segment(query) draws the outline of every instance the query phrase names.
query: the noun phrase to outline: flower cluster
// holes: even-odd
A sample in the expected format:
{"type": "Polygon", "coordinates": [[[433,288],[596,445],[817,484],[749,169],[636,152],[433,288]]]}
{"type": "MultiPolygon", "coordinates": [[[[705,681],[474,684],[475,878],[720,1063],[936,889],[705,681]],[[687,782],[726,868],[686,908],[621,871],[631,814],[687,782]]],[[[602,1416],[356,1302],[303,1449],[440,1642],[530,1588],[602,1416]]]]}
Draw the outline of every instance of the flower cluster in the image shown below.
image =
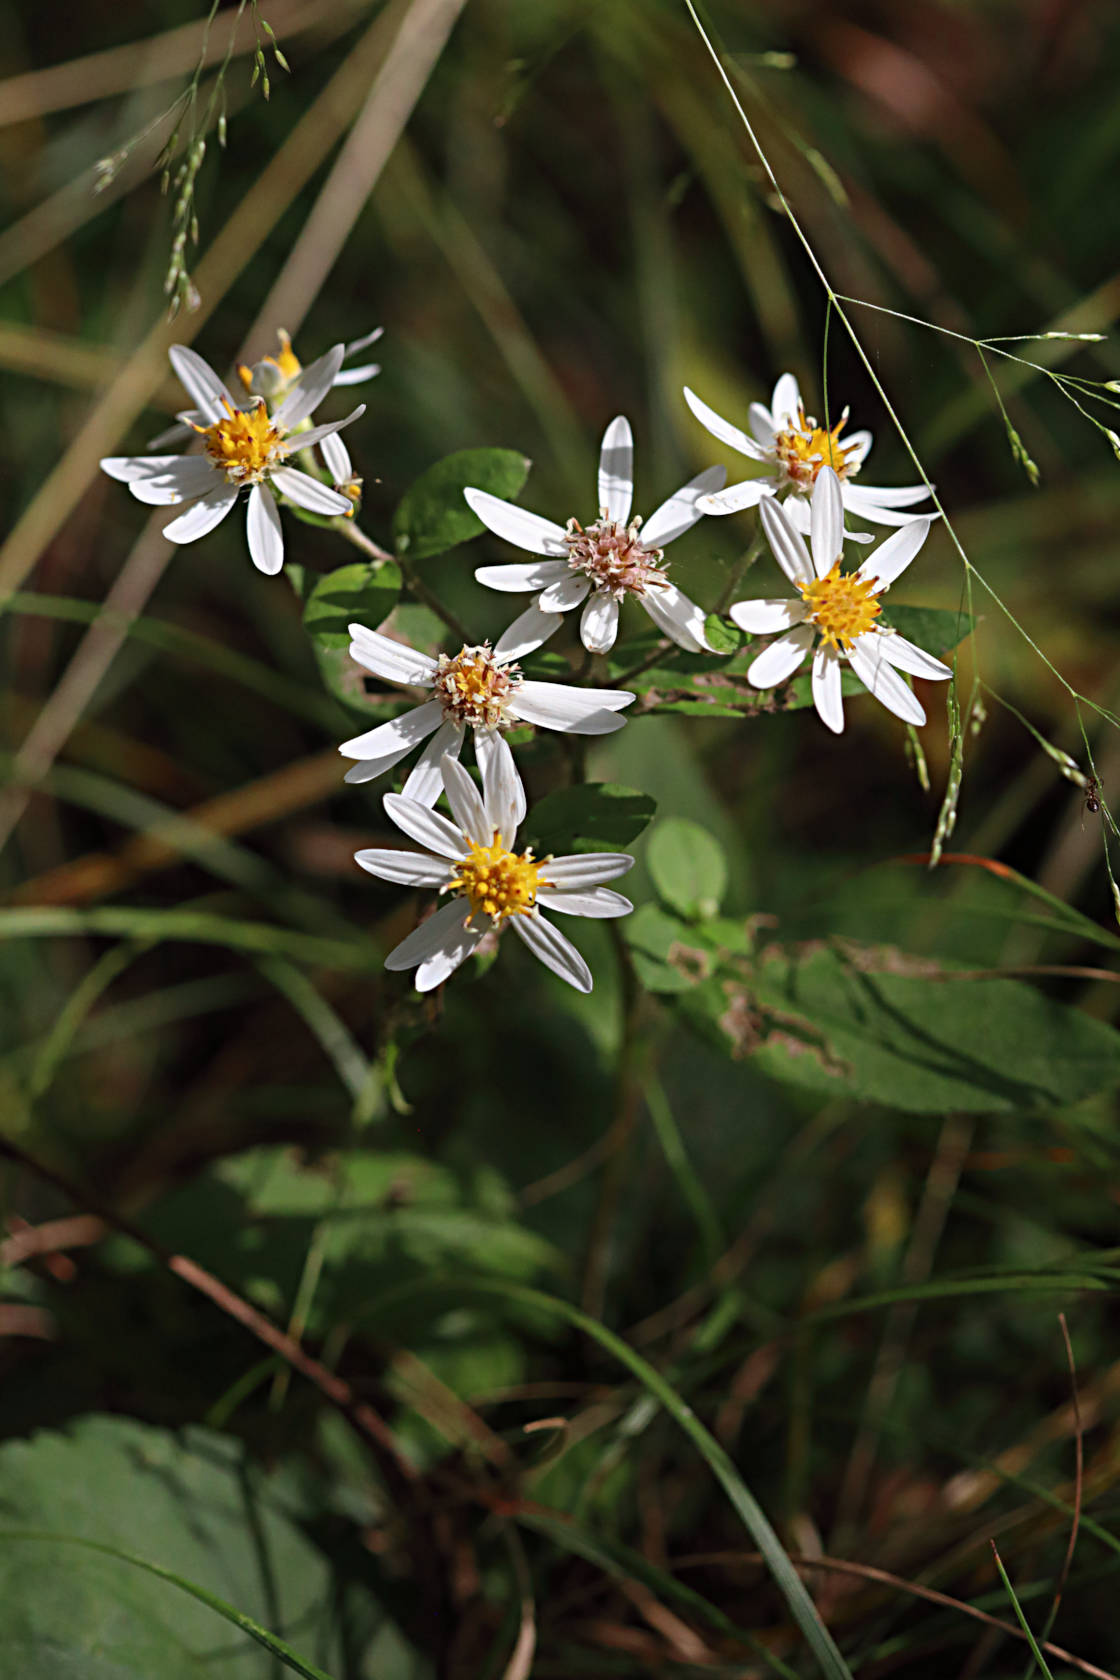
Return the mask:
{"type": "MultiPolygon", "coordinates": [[[[590,991],[592,978],[581,954],[542,911],[596,918],[624,916],[633,906],[605,884],[629,870],[634,859],[620,851],[539,858],[515,846],[528,801],[506,734],[525,726],[591,737],[621,730],[634,691],[535,679],[521,665],[559,629],[565,614],[580,607],[579,635],[588,657],[611,652],[627,600],[642,608],[665,638],[690,655],[715,654],[706,614],[669,574],[666,547],[703,518],[756,506],[763,533],[794,595],[734,601],[729,617],[750,636],[774,636],[746,669],[745,681],[762,690],[785,684],[812,653],[810,687],[814,707],[830,731],[843,730],[842,667],[906,724],[924,724],[925,710],[903,675],[944,681],[951,670],[882,621],[882,595],[922,549],[934,516],[911,511],[929,487],[878,488],[855,482],[872,446],[869,431],[844,434],[849,412],[825,428],[807,413],[796,379],[784,373],[768,407],[751,403],[747,432],[725,420],[686,388],[686,403],[710,433],[760,467],[759,475],[727,488],[722,465],[701,471],[644,519],[633,514],[633,435],[624,415],[612,420],[601,441],[595,505],[559,523],[474,487],[463,491],[468,505],[488,531],[534,557],[530,561],[480,566],[474,577],[490,589],[533,597],[501,636],[432,656],[379,629],[352,623],[350,657],[374,678],[419,695],[416,705],[341,744],[350,784],[378,779],[420,748],[400,792],[384,795],[385,813],[422,851],[371,848],[355,854],[361,868],[385,881],[435,889],[446,901],[388,955],[389,970],[415,970],[418,991],[430,991],[508,925],[546,966],[578,991],[590,991]],[[844,542],[871,542],[869,533],[845,530],[845,516],[897,529],[854,570],[845,567],[844,542]],[[458,761],[469,732],[481,789],[458,761]],[[434,809],[443,796],[452,819],[434,809]]],[[[193,439],[193,452],[106,458],[101,465],[145,504],[186,506],[163,529],[173,543],[191,543],[219,524],[246,490],[248,546],[257,568],[277,573],[285,560],[279,508],[285,501],[326,520],[353,518],[362,488],[339,432],[365,412],[361,405],[344,419],[312,426],[310,418],[332,389],[373,378],[377,364],[344,365],[381,334],[379,329],[350,345],[338,344],[305,368],[282,331],[277,353],[238,368],[239,398],[195,351],[175,345],[169,357],[193,404],[151,447],[193,439]]]]}

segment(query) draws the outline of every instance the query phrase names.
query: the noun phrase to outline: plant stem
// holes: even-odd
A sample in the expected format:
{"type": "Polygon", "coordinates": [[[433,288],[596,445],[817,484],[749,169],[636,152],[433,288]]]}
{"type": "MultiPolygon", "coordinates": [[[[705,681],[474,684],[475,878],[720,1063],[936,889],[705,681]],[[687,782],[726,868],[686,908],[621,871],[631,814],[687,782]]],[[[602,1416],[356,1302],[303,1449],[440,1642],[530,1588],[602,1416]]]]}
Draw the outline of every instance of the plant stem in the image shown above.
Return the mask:
{"type": "Polygon", "coordinates": [[[415,600],[428,607],[464,645],[471,645],[472,639],[469,632],[455,615],[429,588],[417,574],[410,561],[402,555],[394,555],[382,548],[348,517],[342,516],[332,522],[333,529],[372,559],[380,561],[393,560],[399,567],[406,587],[415,600]]]}

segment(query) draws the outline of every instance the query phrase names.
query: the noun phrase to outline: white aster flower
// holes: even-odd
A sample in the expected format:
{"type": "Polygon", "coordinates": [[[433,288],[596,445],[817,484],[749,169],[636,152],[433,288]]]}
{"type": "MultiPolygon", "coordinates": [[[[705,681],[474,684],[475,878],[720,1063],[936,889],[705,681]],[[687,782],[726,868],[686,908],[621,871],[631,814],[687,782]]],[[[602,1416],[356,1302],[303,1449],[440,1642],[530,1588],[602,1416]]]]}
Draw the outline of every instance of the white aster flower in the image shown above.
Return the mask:
{"type": "Polygon", "coordinates": [[[515,661],[519,654],[541,644],[537,624],[545,616],[532,608],[509,628],[493,649],[487,644],[463,647],[457,655],[432,657],[357,624],[350,624],[350,655],[363,667],[393,684],[432,690],[431,700],[342,744],[339,750],[345,756],[361,760],[345,776],[348,783],[371,781],[393,767],[422,741],[429,740],[404,785],[403,796],[427,806],[433,805],[442,791],[441,764],[447,757],[458,758],[466,729],[472,729],[476,757],[484,776],[495,763],[513,762],[503,731],[522,722],[571,734],[598,735],[621,730],[625,720],[617,714],[635,699],[633,692],[570,686],[556,682],[526,680],[515,661]]]}
{"type": "Polygon", "coordinates": [[[845,658],[860,681],[887,709],[913,726],[926,723],[924,708],[898,671],[937,681],[952,677],[951,669],[892,630],[876,623],[882,609],[879,598],[914,559],[929,534],[932,518],[917,518],[890,536],[852,573],[841,572],[844,531],[840,480],[827,466],[818,473],[811,500],[811,557],[788,517],[788,508],[769,497],[760,504],[760,518],[778,563],[798,591],[799,599],[744,600],[729,607],[732,620],[751,635],[786,631],[757,656],[745,675],[758,688],[772,688],[792,677],[819,636],[812,663],[812,697],[821,720],[837,734],[844,728],[840,667],[845,658]]]}
{"type": "Polygon", "coordinates": [[[602,440],[598,478],[599,519],[585,527],[572,517],[565,528],[479,489],[467,488],[463,494],[473,511],[491,531],[532,554],[547,557],[532,563],[477,568],[475,579],[492,588],[511,592],[540,591],[535,605],[555,620],[545,634],[559,626],[559,615],[585,602],[580,625],[582,643],[589,652],[607,653],[615,643],[621,602],[630,595],[644,608],[660,631],[689,652],[711,651],[704,630],[706,614],[667,578],[663,556],[664,547],[701,518],[700,498],[724,484],[725,468],[713,467],[698,475],[655,511],[643,528],[641,518],[631,518],[633,442],[629,421],[620,415],[609,424],[602,440]]]}
{"type": "Polygon", "coordinates": [[[490,932],[500,932],[508,922],[533,953],[558,976],[580,992],[591,992],[593,981],[586,963],[572,943],[541,913],[541,908],[591,918],[618,917],[633,910],[629,900],[603,885],[628,871],[634,859],[623,853],[593,853],[537,860],[531,850],[515,852],[516,831],[525,805],[524,793],[511,754],[484,763],[482,795],[459,762],[445,754],[440,769],[454,821],[403,795],[386,794],[383,807],[396,826],[427,849],[421,852],[371,849],[356,853],[358,865],[377,877],[403,885],[436,887],[451,899],[391,951],[384,965],[393,972],[417,968],[416,988],[423,993],[443,983],[490,932]]]}
{"type": "MultiPolygon", "coordinates": [[[[270,407],[278,405],[304,373],[303,365],[292,348],[290,334],[279,328],[277,335],[280,346],[277,356],[267,356],[251,366],[238,364],[238,375],[249,396],[265,398],[270,407]]],[[[171,443],[186,440],[208,421],[202,409],[183,410],[178,422],[150,441],[149,448],[158,449],[171,443]]],[[[337,387],[366,382],[381,372],[380,364],[372,363],[350,368],[340,365],[331,385],[337,387]]],[[[383,329],[378,327],[364,337],[343,346],[342,363],[381,337],[383,329]]]]}
{"type": "Polygon", "coordinates": [[[809,499],[821,468],[831,465],[841,483],[844,505],[856,517],[876,524],[902,526],[914,520],[933,516],[900,511],[928,497],[926,485],[891,488],[852,483],[871,450],[872,434],[866,430],[854,432],[843,443],[840,436],[850,413],[846,407],[831,431],[819,427],[815,418],[807,416],[796,378],[787,372],[776,381],[770,410],[757,401],[749,406],[750,436],[721,417],[685,386],[683,394],[694,415],[714,437],[742,454],[770,467],[769,475],[736,484],[702,502],[703,513],[728,514],[760,503],[765,496],[780,496],[795,527],[806,533],[809,528],[809,499]]]}
{"type": "Polygon", "coordinates": [[[190,422],[205,446],[200,455],[163,455],[104,458],[100,464],[109,475],[125,483],[138,500],[152,505],[191,504],[165,527],[162,534],[175,544],[191,543],[209,532],[230,512],[242,489],[248,487],[247,526],[249,549],[254,563],[263,573],[276,574],[284,563],[283,535],[273,489],[298,506],[325,517],[353,513],[353,500],[286,462],[292,454],[321,441],[363,414],[361,405],[343,420],[299,430],[332,387],[345,350],[341,343],[306,369],[273,414],[258,396],[248,408],[238,408],[223,381],[194,350],[173,345],[169,352],[173,368],[195,403],[200,420],[190,422]]]}
{"type": "MultiPolygon", "coordinates": [[[[276,356],[267,356],[251,366],[239,363],[237,371],[244,386],[251,395],[265,397],[270,403],[287,394],[303,373],[303,367],[292,347],[290,335],[283,329],[279,329],[277,335],[281,346],[276,356]]],[[[332,381],[333,387],[354,385],[368,381],[381,373],[380,364],[371,363],[355,367],[343,365],[353,356],[381,337],[384,328],[378,327],[360,339],[344,345],[340,363],[332,381]]]]}

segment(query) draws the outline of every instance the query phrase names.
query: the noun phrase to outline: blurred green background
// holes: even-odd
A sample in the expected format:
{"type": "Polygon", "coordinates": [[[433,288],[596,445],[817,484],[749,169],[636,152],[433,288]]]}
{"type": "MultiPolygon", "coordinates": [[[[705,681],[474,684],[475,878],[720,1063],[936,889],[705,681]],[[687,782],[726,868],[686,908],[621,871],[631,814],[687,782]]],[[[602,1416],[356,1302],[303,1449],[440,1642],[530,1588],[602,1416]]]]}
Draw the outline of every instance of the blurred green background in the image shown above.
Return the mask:
{"type": "MultiPolygon", "coordinates": [[[[596,1348],[517,1304],[392,1292],[467,1270],[580,1298],[666,1372],[731,1453],[793,1552],[830,1554],[917,1580],[1010,1619],[986,1541],[994,1533],[1036,1627],[1044,1622],[1068,1538],[1074,1472],[1069,1372],[1056,1314],[1067,1311],[1084,1393],[1087,1512],[1054,1639],[1115,1667],[1116,1370],[1111,1295],[1085,1259],[1114,1245],[1120,1170],[1111,1097],[969,1118],[833,1100],[773,1082],[653,999],[625,1044],[616,950],[598,926],[576,932],[597,976],[591,999],[566,993],[519,948],[422,1007],[378,964],[416,915],[410,897],[359,875],[352,851],[387,839],[378,787],[344,789],[334,746],[353,726],[321,686],[293,590],[251,568],[238,519],[163,564],[140,507],[92,466],[97,454],[141,450],[182,399],[139,346],[161,323],[172,211],[150,166],[201,46],[201,5],[6,4],[0,67],[1,490],[18,563],[0,553],[0,592],[25,589],[3,616],[7,903],[157,913],[180,907],[362,946],[350,969],[151,936],[152,920],[0,945],[0,1106],[8,1138],[294,1326],[393,1420],[443,1515],[448,1568],[440,1616],[425,1616],[414,1507],[376,1477],[311,1387],[279,1376],[248,1337],[122,1237],[30,1263],[11,1245],[23,1226],[75,1212],[59,1189],[9,1165],[0,1426],[6,1438],[104,1411],[152,1425],[220,1427],[291,1484],[288,1511],[341,1580],[370,1590],[325,1664],[342,1675],[504,1674],[527,1569],[537,1602],[535,1674],[753,1673],[766,1663],[701,1614],[631,1585],[573,1534],[644,1554],[791,1663],[801,1648],[702,1464],[596,1348]],[[84,686],[86,618],[125,574],[142,626],[84,686]],[[515,1497],[567,1514],[568,1531],[537,1517],[511,1551],[494,1502],[515,1497]],[[378,1070],[356,1105],[334,1023],[378,1070]],[[986,1268],[1007,1287],[937,1295],[936,1280],[986,1268]],[[856,1310],[862,1297],[930,1284],[930,1301],[856,1310]],[[544,1452],[523,1426],[559,1414],[569,1421],[544,1452]],[[93,170],[147,130],[99,196],[93,170]],[[1070,1277],[1046,1291],[1011,1281],[1045,1265],[1070,1277]],[[226,836],[160,832],[170,810],[226,836]],[[39,487],[64,455],[69,498],[39,487]],[[460,1405],[503,1449],[479,1447],[460,1405]]],[[[636,430],[637,508],[647,511],[722,452],[685,410],[682,383],[734,416],[791,368],[820,414],[824,297],[677,0],[469,0],[335,262],[301,236],[406,5],[263,4],[289,62],[263,100],[240,48],[227,72],[228,145],[211,142],[196,181],[204,320],[193,342],[219,368],[275,348],[259,310],[295,250],[313,278],[295,343],[305,359],[384,324],[366,415],[346,435],[365,489],[362,525],[383,542],[402,492],[434,460],[459,448],[505,444],[533,459],[524,504],[553,518],[590,514],[598,436],[620,410],[636,430]]],[[[836,290],[970,336],[1110,329],[1120,302],[1115,198],[1120,15],[1106,0],[712,2],[706,13],[776,173],[836,290]]],[[[962,652],[961,705],[975,669],[992,692],[968,730],[955,852],[1002,860],[1107,929],[1114,920],[1099,817],[999,697],[1089,770],[1071,691],[1117,706],[1115,559],[1120,470],[1106,440],[1044,376],[992,359],[1007,413],[1042,475],[1036,489],[1016,462],[979,356],[968,344],[854,305],[850,316],[978,571],[1070,688],[977,586],[977,634],[962,652]]],[[[840,741],[803,710],[759,719],[642,718],[590,754],[592,778],[636,786],[719,837],[730,865],[724,912],[807,942],[839,937],[981,969],[1063,965],[1038,987],[1107,1021],[1118,1013],[1110,958],[1083,937],[1033,926],[1037,904],[975,867],[897,862],[929,849],[950,759],[941,695],[927,691],[926,792],[895,719],[855,699],[840,741]]],[[[861,1673],[1022,1673],[1024,1650],[963,1615],[858,1577],[818,1572],[809,1585],[861,1673]]],[[[839,323],[829,330],[829,399],[876,432],[871,482],[913,483],[914,470],[839,323]]],[[[481,636],[502,630],[510,603],[473,583],[474,565],[512,555],[485,537],[428,564],[425,579],[481,636]]],[[[713,607],[753,531],[742,516],[704,523],[673,547],[674,576],[713,607]]],[[[936,528],[899,599],[953,610],[963,601],[960,558],[936,528]]],[[[1108,342],[1027,346],[1045,364],[1094,380],[1120,379],[1120,349],[1108,342]]],[[[289,522],[289,556],[315,572],[351,558],[328,532],[289,522]]],[[[532,795],[564,780],[565,756],[546,740],[525,758],[532,795]]],[[[1106,800],[1120,767],[1115,737],[1083,712],[1106,800]]],[[[632,897],[652,897],[641,841],[632,897]]],[[[751,587],[777,586],[765,557],[751,587]]]]}

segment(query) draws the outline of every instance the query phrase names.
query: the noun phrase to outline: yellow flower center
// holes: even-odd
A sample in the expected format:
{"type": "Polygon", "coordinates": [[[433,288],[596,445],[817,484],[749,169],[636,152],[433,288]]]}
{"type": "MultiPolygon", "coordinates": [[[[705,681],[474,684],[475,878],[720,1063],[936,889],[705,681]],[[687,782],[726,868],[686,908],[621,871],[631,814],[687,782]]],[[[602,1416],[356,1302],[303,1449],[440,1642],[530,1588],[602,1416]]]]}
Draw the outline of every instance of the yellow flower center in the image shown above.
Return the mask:
{"type": "Polygon", "coordinates": [[[838,440],[848,418],[847,408],[831,431],[817,426],[815,419],[806,416],[803,405],[798,408],[797,426],[778,433],[775,439],[775,448],[779,461],[794,484],[808,488],[813,484],[822,466],[830,465],[841,479],[853,476],[859,471],[859,462],[847,458],[859,446],[854,444],[842,446],[838,440]]]}
{"type": "Polygon", "coordinates": [[[472,842],[468,855],[457,864],[452,879],[444,889],[454,895],[466,897],[470,905],[468,924],[475,915],[483,914],[499,925],[509,917],[531,913],[535,906],[538,888],[550,884],[541,877],[542,863],[534,859],[531,849],[519,855],[504,848],[496,832],[489,847],[472,842]]]}
{"type": "Polygon", "coordinates": [[[231,481],[240,484],[260,482],[282,449],[281,435],[272,425],[265,403],[259,402],[251,410],[237,410],[225,401],[226,415],[205,428],[200,428],[208,455],[215,466],[222,470],[231,481]]]}
{"type": "Polygon", "coordinates": [[[881,611],[881,603],[871,595],[877,580],[862,580],[853,574],[841,574],[839,557],[828,574],[799,589],[808,609],[808,618],[819,630],[824,642],[830,643],[839,651],[848,652],[853,641],[870,630],[881,611]]]}
{"type": "Polygon", "coordinates": [[[464,646],[457,656],[440,655],[434,682],[435,695],[441,702],[445,717],[470,727],[495,728],[505,721],[509,698],[522,681],[517,665],[502,666],[495,662],[489,644],[464,646]]]}
{"type": "MultiPolygon", "coordinates": [[[[279,329],[277,335],[280,342],[279,355],[263,357],[258,365],[276,369],[277,391],[290,385],[302,371],[302,364],[292,349],[290,335],[283,329],[279,329]]],[[[252,390],[256,368],[239,363],[237,371],[246,390],[252,390]]]]}

